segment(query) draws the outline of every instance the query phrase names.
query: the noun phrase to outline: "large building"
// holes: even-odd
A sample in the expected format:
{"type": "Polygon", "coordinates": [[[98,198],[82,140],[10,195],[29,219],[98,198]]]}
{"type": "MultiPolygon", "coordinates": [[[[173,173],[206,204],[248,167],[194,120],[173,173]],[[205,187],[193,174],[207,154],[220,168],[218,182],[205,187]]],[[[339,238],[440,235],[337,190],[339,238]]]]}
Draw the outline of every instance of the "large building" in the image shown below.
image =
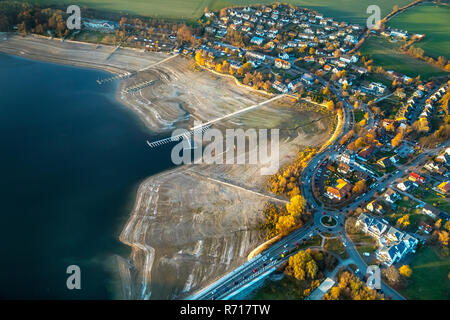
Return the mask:
{"type": "Polygon", "coordinates": [[[342,179],[338,179],[334,187],[328,187],[327,190],[327,194],[330,199],[336,199],[340,201],[341,200],[351,191],[352,187],[352,185],[346,181],[342,179]]]}
{"type": "Polygon", "coordinates": [[[408,253],[413,252],[413,254],[418,243],[418,240],[409,234],[401,231],[376,218],[363,213],[357,218],[356,226],[366,233],[377,239],[379,246],[378,250],[376,252],[376,256],[379,261],[388,266],[389,266],[403,259],[408,253]]]}

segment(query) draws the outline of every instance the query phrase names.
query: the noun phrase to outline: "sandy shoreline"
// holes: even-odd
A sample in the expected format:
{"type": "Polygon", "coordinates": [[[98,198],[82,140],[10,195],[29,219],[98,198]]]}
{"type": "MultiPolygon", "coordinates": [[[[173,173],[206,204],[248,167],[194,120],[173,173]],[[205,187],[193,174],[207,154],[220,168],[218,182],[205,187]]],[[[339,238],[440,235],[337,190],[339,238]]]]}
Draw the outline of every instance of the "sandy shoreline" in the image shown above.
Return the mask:
{"type": "MultiPolygon", "coordinates": [[[[226,273],[245,261],[249,252],[263,242],[259,226],[263,219],[262,210],[267,199],[258,194],[267,194],[265,187],[265,177],[260,174],[260,167],[247,165],[186,165],[155,175],[142,182],[137,193],[134,207],[120,236],[120,240],[131,247],[132,253],[128,259],[118,259],[119,271],[121,275],[123,299],[173,299],[184,297],[226,273]]],[[[207,71],[194,69],[192,61],[177,56],[168,63],[162,63],[120,83],[116,96],[119,101],[134,111],[151,131],[168,133],[174,128],[189,128],[197,119],[204,122],[267,100],[265,96],[237,86],[232,79],[219,76],[207,71]],[[149,80],[154,82],[136,93],[124,94],[121,89],[149,80]]],[[[145,53],[130,49],[120,49],[110,57],[113,47],[44,39],[32,36],[27,37],[9,36],[5,41],[4,34],[0,34],[0,52],[21,56],[37,60],[98,69],[114,73],[140,70],[168,58],[167,54],[145,53]]],[[[300,128],[293,130],[285,130],[280,138],[280,151],[281,165],[289,162],[300,148],[308,146],[319,146],[328,139],[328,126],[318,113],[295,110],[285,101],[278,101],[214,125],[221,130],[228,128],[300,128]],[[320,120],[311,125],[298,127],[310,120],[320,120]]]]}

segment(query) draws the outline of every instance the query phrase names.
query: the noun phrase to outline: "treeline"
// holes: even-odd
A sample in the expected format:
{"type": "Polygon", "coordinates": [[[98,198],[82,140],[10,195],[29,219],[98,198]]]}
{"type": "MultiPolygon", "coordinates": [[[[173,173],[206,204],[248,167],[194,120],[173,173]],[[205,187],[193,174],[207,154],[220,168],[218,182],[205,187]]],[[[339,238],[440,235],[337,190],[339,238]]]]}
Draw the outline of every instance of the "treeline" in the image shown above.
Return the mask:
{"type": "Polygon", "coordinates": [[[337,286],[332,287],[329,293],[326,293],[323,299],[326,300],[383,300],[385,296],[370,288],[361,281],[358,277],[346,270],[339,272],[338,278],[338,282],[337,286]]]}
{"type": "Polygon", "coordinates": [[[270,191],[278,195],[282,195],[283,194],[292,197],[296,195],[300,194],[300,190],[299,179],[302,172],[312,158],[316,154],[316,149],[309,147],[298,153],[296,159],[292,163],[285,167],[280,170],[277,174],[273,175],[269,178],[269,187],[270,191]]]}
{"type": "Polygon", "coordinates": [[[450,64],[446,58],[442,56],[440,56],[436,59],[431,58],[433,57],[426,56],[424,50],[421,48],[414,47],[413,44],[417,41],[413,39],[404,45],[400,47],[400,50],[404,53],[414,58],[422,60],[446,71],[450,71],[450,64]]]}
{"type": "Polygon", "coordinates": [[[68,15],[63,11],[59,9],[49,7],[43,8],[37,5],[34,5],[27,3],[5,1],[0,3],[0,31],[5,32],[14,30],[14,27],[23,34],[32,33],[40,34],[42,35],[50,33],[59,37],[68,36],[71,30],[67,29],[66,22],[68,15]]]}
{"type": "MultiPolygon", "coordinates": [[[[67,27],[67,19],[70,15],[65,12],[67,5],[49,5],[44,7],[38,4],[31,4],[26,2],[8,1],[0,1],[0,32],[7,32],[17,30],[23,34],[32,33],[44,35],[51,34],[57,37],[67,37],[71,32],[67,27]]],[[[116,31],[123,33],[122,35],[117,34],[120,39],[124,39],[126,33],[132,31],[136,34],[149,38],[154,35],[166,35],[168,34],[177,35],[178,44],[194,44],[199,41],[192,35],[200,33],[201,29],[199,26],[189,26],[185,24],[163,20],[150,18],[142,18],[134,16],[124,15],[122,13],[106,12],[82,7],[82,18],[102,19],[118,21],[121,29],[116,31]]]]}

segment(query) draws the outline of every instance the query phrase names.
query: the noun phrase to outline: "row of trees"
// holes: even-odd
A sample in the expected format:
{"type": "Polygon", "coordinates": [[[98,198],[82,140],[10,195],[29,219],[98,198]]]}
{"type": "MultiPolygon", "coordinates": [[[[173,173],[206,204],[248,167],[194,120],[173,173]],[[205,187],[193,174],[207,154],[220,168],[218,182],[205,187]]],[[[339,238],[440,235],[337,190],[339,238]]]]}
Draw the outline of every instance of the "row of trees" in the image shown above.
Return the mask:
{"type": "Polygon", "coordinates": [[[306,200],[300,195],[296,195],[290,199],[290,202],[284,207],[278,207],[271,203],[267,203],[264,209],[265,220],[262,227],[266,234],[266,238],[269,239],[278,235],[286,235],[294,229],[302,226],[309,218],[309,213],[306,209],[306,200]]]}
{"type": "Polygon", "coordinates": [[[408,285],[409,281],[408,280],[412,275],[413,272],[409,265],[404,265],[397,269],[394,265],[391,266],[382,270],[382,275],[385,280],[387,280],[388,284],[398,290],[404,288],[408,285]]]}
{"type": "Polygon", "coordinates": [[[71,31],[67,29],[66,22],[68,15],[61,10],[52,8],[42,8],[36,5],[32,5],[27,3],[22,3],[6,1],[0,3],[0,31],[11,31],[15,25],[21,33],[24,34],[30,33],[45,34],[49,31],[59,37],[67,36],[71,31]]]}
{"type": "Polygon", "coordinates": [[[300,190],[299,179],[302,172],[316,152],[316,148],[309,148],[309,147],[298,153],[296,159],[292,163],[285,167],[280,170],[277,174],[273,175],[269,179],[269,187],[270,191],[278,195],[284,194],[292,197],[296,195],[300,194],[300,190]]]}
{"type": "Polygon", "coordinates": [[[438,67],[445,70],[446,71],[450,71],[450,64],[446,58],[442,56],[439,56],[436,60],[431,57],[427,56],[424,54],[424,50],[422,48],[414,47],[413,44],[416,40],[412,40],[401,47],[401,51],[409,55],[414,58],[422,60],[438,67]]]}
{"type": "Polygon", "coordinates": [[[338,280],[338,285],[331,288],[329,293],[325,294],[324,299],[327,300],[383,300],[384,296],[375,290],[368,287],[357,277],[353,274],[346,270],[339,273],[338,280]]]}

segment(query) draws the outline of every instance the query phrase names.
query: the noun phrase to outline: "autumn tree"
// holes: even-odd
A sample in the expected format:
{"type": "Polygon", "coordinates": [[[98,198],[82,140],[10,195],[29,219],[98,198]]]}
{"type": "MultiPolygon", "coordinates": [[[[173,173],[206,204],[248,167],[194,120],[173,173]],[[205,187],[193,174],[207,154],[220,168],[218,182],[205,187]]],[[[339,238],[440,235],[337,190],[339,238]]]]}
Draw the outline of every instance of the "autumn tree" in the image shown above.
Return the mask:
{"type": "Polygon", "coordinates": [[[352,193],[355,194],[361,194],[366,191],[367,188],[365,180],[359,180],[359,181],[355,183],[354,187],[352,189],[352,193]]]}
{"type": "Polygon", "coordinates": [[[407,214],[402,217],[400,217],[397,221],[397,226],[402,227],[400,228],[405,229],[410,223],[409,219],[411,215],[407,214]]]}
{"type": "Polygon", "coordinates": [[[297,196],[292,197],[289,203],[286,204],[286,208],[288,213],[294,217],[296,217],[300,216],[303,211],[305,210],[306,204],[306,200],[300,195],[295,195],[297,196]]]}
{"type": "Polygon", "coordinates": [[[367,144],[363,141],[365,140],[361,137],[358,137],[355,141],[355,147],[358,148],[362,148],[367,144]]]}
{"type": "Polygon", "coordinates": [[[335,107],[335,105],[333,101],[331,100],[329,100],[326,104],[326,108],[330,111],[334,111],[335,107]]]}
{"type": "Polygon", "coordinates": [[[290,215],[285,215],[287,216],[280,216],[276,225],[277,234],[286,235],[296,226],[296,223],[294,217],[290,215]]]}
{"type": "Polygon", "coordinates": [[[312,279],[316,277],[318,271],[318,267],[311,254],[309,249],[305,251],[300,251],[295,255],[290,257],[289,260],[287,270],[288,273],[292,273],[297,280],[303,280],[307,278],[312,279]]]}
{"type": "Polygon", "coordinates": [[[353,129],[351,130],[346,134],[343,137],[340,141],[339,144],[342,145],[349,141],[349,139],[351,139],[352,138],[354,134],[354,130],[353,129]]]}
{"type": "Polygon", "coordinates": [[[395,266],[392,265],[382,271],[384,277],[388,280],[391,285],[396,285],[400,284],[401,279],[400,278],[400,274],[398,270],[395,266]]]}
{"type": "Polygon", "coordinates": [[[441,245],[445,247],[448,246],[449,240],[449,233],[447,231],[443,231],[443,230],[438,232],[438,237],[441,244],[441,245]]]}
{"type": "Polygon", "coordinates": [[[198,50],[195,55],[195,60],[199,65],[203,66],[205,63],[205,58],[201,50],[198,50]]]}
{"type": "Polygon", "coordinates": [[[391,144],[393,148],[395,148],[399,146],[403,139],[403,132],[401,131],[397,133],[395,137],[391,140],[391,144]]]}
{"type": "Polygon", "coordinates": [[[444,228],[448,231],[450,231],[450,220],[448,221],[444,224],[444,228]]]}
{"type": "Polygon", "coordinates": [[[407,265],[404,265],[399,268],[399,273],[403,276],[407,277],[407,278],[411,277],[412,273],[412,269],[407,265]]]}

